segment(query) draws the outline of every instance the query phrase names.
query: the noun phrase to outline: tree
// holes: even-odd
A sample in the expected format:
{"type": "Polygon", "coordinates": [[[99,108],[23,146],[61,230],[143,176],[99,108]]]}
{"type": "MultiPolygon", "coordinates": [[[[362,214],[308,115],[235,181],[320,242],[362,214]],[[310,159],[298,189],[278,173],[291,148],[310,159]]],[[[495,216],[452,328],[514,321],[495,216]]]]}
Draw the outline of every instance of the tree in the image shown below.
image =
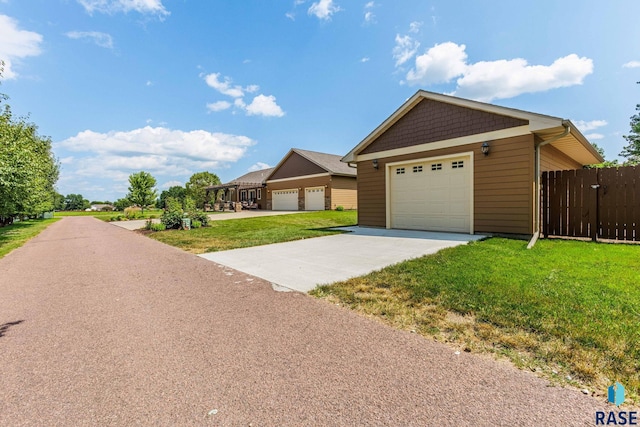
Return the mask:
{"type": "MultiPolygon", "coordinates": [[[[626,164],[636,165],[640,163],[640,113],[637,113],[630,118],[631,133],[624,136],[628,143],[628,144],[619,155],[627,159],[625,163],[626,164]]],[[[640,103],[636,107],[636,111],[640,111],[640,103]]]]}
{"type": "Polygon", "coordinates": [[[186,196],[186,189],[181,186],[173,186],[168,189],[163,191],[162,192],[158,200],[157,205],[158,208],[164,209],[167,207],[166,202],[169,197],[171,197],[179,201],[182,206],[183,203],[186,196]]]}
{"type": "Polygon", "coordinates": [[[590,168],[600,168],[615,167],[620,166],[617,159],[615,159],[612,161],[606,160],[605,153],[604,149],[595,143],[591,143],[595,149],[605,160],[603,163],[597,164],[588,165],[587,167],[590,168]]]}
{"type": "Polygon", "coordinates": [[[126,198],[121,198],[117,200],[114,202],[114,206],[117,211],[123,211],[132,204],[130,200],[125,197],[126,198]]]}
{"type": "Polygon", "coordinates": [[[68,194],[64,200],[64,210],[68,211],[79,210],[84,210],[90,207],[90,202],[86,199],[80,194],[68,194]]]}
{"type": "MultiPolygon", "coordinates": [[[[41,136],[37,133],[37,126],[23,118],[14,118],[10,108],[6,103],[0,114],[0,226],[11,224],[16,217],[25,216],[33,217],[44,212],[53,210],[54,204],[55,185],[59,174],[59,165],[52,151],[50,138],[41,136]]],[[[7,96],[0,94],[0,103],[6,101],[7,96]]]]}
{"type": "Polygon", "coordinates": [[[54,210],[59,211],[64,210],[65,204],[65,197],[61,194],[56,191],[53,196],[53,200],[54,210]]]}
{"type": "Polygon", "coordinates": [[[220,184],[220,180],[217,175],[206,171],[204,172],[199,172],[192,175],[186,185],[186,195],[192,198],[195,202],[198,209],[203,209],[205,204],[209,202],[210,195],[207,195],[206,187],[220,184]]]}
{"type": "Polygon", "coordinates": [[[126,197],[135,205],[139,206],[144,214],[144,208],[153,204],[157,196],[157,191],[154,187],[156,186],[156,180],[150,173],[143,171],[129,175],[129,185],[128,190],[129,192],[126,197]]]}

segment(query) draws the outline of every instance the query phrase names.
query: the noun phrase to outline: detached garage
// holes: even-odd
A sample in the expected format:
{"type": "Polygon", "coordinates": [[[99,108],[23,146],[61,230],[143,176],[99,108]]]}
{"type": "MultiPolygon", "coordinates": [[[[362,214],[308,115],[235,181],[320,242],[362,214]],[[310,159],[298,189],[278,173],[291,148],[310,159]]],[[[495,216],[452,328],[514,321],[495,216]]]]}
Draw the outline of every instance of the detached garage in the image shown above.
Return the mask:
{"type": "Polygon", "coordinates": [[[340,161],[342,156],[294,148],[290,150],[269,175],[266,181],[267,189],[267,209],[276,210],[303,210],[307,211],[328,210],[341,206],[345,209],[357,209],[356,169],[340,161]]]}
{"type": "Polygon", "coordinates": [[[469,233],[496,233],[530,235],[539,230],[539,177],[544,170],[574,169],[603,161],[602,157],[571,122],[563,119],[424,91],[419,91],[346,155],[341,161],[357,166],[358,194],[358,223],[363,226],[469,233]]]}

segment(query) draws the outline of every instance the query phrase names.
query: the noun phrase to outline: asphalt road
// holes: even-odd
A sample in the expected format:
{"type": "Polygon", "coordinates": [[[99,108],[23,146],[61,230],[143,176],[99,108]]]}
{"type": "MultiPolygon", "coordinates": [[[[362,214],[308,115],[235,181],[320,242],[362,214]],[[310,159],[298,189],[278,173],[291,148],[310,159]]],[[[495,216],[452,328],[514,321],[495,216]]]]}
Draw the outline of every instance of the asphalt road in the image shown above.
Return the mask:
{"type": "Polygon", "coordinates": [[[22,247],[0,260],[0,426],[117,425],[317,426],[544,425],[595,425],[595,410],[611,410],[606,403],[573,390],[554,387],[530,373],[484,356],[454,353],[454,349],[384,325],[300,293],[276,293],[268,283],[92,218],[68,217],[56,223],[22,247]]]}

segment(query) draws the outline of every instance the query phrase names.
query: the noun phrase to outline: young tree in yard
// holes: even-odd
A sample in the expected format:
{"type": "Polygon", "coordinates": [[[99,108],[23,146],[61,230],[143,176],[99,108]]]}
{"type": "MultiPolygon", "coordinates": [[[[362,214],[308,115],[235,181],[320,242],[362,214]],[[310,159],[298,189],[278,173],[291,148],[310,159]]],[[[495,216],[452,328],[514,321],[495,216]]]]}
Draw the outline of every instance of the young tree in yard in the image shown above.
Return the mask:
{"type": "Polygon", "coordinates": [[[124,209],[128,207],[132,204],[130,200],[126,198],[120,198],[114,202],[114,206],[117,211],[124,211],[124,209]]]}
{"type": "Polygon", "coordinates": [[[157,192],[155,188],[156,184],[156,180],[150,173],[143,171],[129,175],[129,184],[127,198],[135,205],[139,206],[144,214],[144,208],[153,204],[157,196],[157,192]]]}
{"type": "Polygon", "coordinates": [[[620,166],[617,159],[612,160],[614,161],[606,160],[605,156],[605,152],[604,149],[595,143],[591,143],[596,150],[605,160],[603,163],[597,164],[588,165],[587,167],[590,168],[602,168],[615,167],[620,166]]]}
{"type": "Polygon", "coordinates": [[[209,172],[199,172],[192,175],[186,185],[186,195],[192,198],[195,202],[198,209],[203,209],[205,204],[209,202],[209,198],[207,196],[206,187],[214,185],[220,184],[220,180],[217,175],[209,172]]]}

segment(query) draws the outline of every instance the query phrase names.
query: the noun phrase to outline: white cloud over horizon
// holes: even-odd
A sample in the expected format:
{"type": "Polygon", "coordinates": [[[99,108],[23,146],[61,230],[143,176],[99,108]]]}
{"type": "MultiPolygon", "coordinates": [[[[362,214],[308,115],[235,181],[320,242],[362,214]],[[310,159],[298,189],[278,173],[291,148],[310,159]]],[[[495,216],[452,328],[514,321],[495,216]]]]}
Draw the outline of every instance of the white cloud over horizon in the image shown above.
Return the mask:
{"type": "Polygon", "coordinates": [[[271,168],[271,166],[265,163],[261,162],[258,162],[248,168],[248,172],[252,172],[266,169],[271,168]]]}
{"type": "Polygon", "coordinates": [[[69,38],[77,40],[86,40],[92,42],[98,46],[104,48],[113,49],[113,40],[112,36],[106,33],[95,31],[71,31],[64,34],[69,38]]]}
{"type": "Polygon", "coordinates": [[[133,11],[143,14],[147,14],[156,15],[160,17],[166,16],[170,14],[166,9],[162,3],[162,0],[77,0],[78,3],[83,6],[86,12],[91,15],[95,12],[110,14],[114,14],[119,12],[126,13],[133,11]]]}
{"type": "Polygon", "coordinates": [[[640,68],[640,61],[630,61],[624,64],[623,63],[623,68],[640,68]]]}
{"type": "Polygon", "coordinates": [[[41,52],[41,44],[43,40],[43,36],[35,32],[20,29],[18,25],[18,21],[6,15],[0,15],[0,60],[4,60],[4,70],[1,77],[8,80],[17,78],[18,74],[13,68],[14,62],[30,56],[38,56],[41,52]]]}
{"type": "Polygon", "coordinates": [[[395,45],[392,51],[393,57],[396,61],[394,66],[398,67],[402,65],[408,61],[417,53],[420,43],[408,35],[404,36],[397,34],[395,38],[395,45]]]}
{"type": "Polygon", "coordinates": [[[370,1],[364,5],[364,23],[367,24],[371,24],[376,23],[376,17],[372,10],[376,5],[374,1],[370,1]]]}
{"type": "Polygon", "coordinates": [[[128,131],[113,131],[101,133],[88,130],[80,132],[76,135],[54,144],[55,151],[64,150],[77,154],[65,157],[62,182],[80,182],[98,176],[112,179],[116,185],[126,185],[129,174],[142,170],[149,172],[157,178],[161,176],[170,181],[178,177],[186,178],[197,171],[219,169],[237,161],[245,155],[249,147],[255,145],[256,141],[246,136],[221,133],[213,133],[202,130],[185,131],[146,126],[128,131]]]}
{"type": "Polygon", "coordinates": [[[316,16],[319,20],[330,21],[332,16],[336,13],[342,10],[333,0],[320,0],[311,4],[308,10],[308,14],[316,16]]]}
{"type": "Polygon", "coordinates": [[[587,132],[607,125],[609,123],[605,120],[593,120],[589,121],[579,120],[575,120],[577,121],[573,121],[573,122],[578,128],[581,132],[587,132]]]}
{"type": "Polygon", "coordinates": [[[226,76],[222,78],[220,73],[212,73],[207,75],[202,74],[207,85],[224,95],[234,98],[233,104],[227,101],[219,101],[207,104],[208,111],[217,112],[229,109],[232,105],[239,109],[244,110],[247,116],[258,115],[268,117],[281,117],[285,115],[284,111],[276,102],[276,97],[272,95],[257,94],[248,105],[244,100],[246,93],[255,93],[259,91],[260,87],[254,84],[243,87],[239,85],[233,85],[230,77],[226,76]]]}
{"type": "MultiPolygon", "coordinates": [[[[551,65],[530,65],[523,57],[507,60],[481,61],[474,63],[467,63],[466,45],[447,42],[430,47],[424,54],[416,56],[414,66],[406,73],[406,83],[410,85],[424,85],[455,82],[457,87],[449,94],[486,102],[494,100],[514,97],[524,93],[531,93],[582,84],[585,77],[593,72],[593,60],[573,54],[556,59],[551,65]]],[[[394,53],[397,65],[399,60],[394,53]]],[[[403,61],[409,60],[403,55],[403,61]]]]}

